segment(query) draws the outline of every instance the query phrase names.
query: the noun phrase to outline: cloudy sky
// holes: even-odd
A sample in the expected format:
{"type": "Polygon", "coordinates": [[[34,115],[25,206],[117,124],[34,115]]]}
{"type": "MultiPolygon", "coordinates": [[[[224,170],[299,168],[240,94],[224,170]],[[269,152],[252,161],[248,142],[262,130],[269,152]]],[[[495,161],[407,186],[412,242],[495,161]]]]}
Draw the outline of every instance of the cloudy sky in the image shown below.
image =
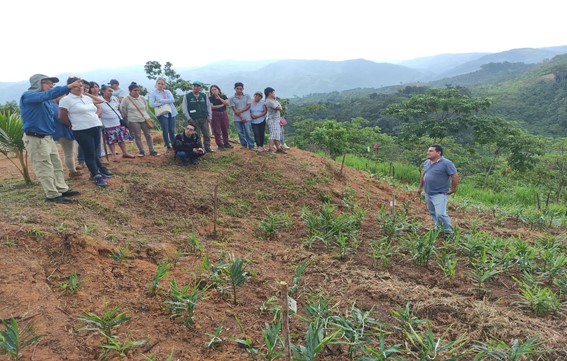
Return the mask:
{"type": "Polygon", "coordinates": [[[363,59],[392,62],[447,53],[496,52],[517,48],[567,45],[567,28],[565,24],[565,13],[559,0],[472,0],[326,0],[246,1],[209,0],[169,1],[125,0],[80,2],[74,1],[17,0],[9,2],[9,12],[3,12],[0,30],[3,35],[0,74],[0,82],[27,80],[34,72],[52,75],[67,72],[79,74],[83,71],[127,66],[142,65],[148,60],[170,61],[174,68],[200,66],[224,60],[309,59],[332,60],[363,59]]]}

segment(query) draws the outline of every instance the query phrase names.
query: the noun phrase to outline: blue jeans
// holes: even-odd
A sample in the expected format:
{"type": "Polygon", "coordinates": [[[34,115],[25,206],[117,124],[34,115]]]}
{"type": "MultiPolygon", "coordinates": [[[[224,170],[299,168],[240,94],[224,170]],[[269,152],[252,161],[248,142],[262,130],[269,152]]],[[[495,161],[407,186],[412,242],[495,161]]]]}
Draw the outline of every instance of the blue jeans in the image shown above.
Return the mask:
{"type": "Polygon", "coordinates": [[[281,130],[280,145],[286,144],[285,143],[284,130],[284,126],[281,126],[281,130]]]}
{"type": "Polygon", "coordinates": [[[252,135],[253,134],[252,129],[251,121],[247,121],[243,123],[242,121],[235,121],[234,124],[239,137],[240,144],[244,147],[254,148],[254,141],[252,135]]]}
{"type": "Polygon", "coordinates": [[[171,113],[167,113],[166,115],[162,115],[157,118],[159,122],[162,129],[162,134],[166,147],[170,148],[174,143],[176,123],[175,118],[171,116],[171,113]]]}
{"type": "Polygon", "coordinates": [[[451,221],[447,213],[448,194],[438,194],[432,195],[426,194],[425,197],[428,210],[432,218],[435,225],[435,229],[438,230],[441,226],[441,230],[445,233],[453,233],[453,229],[451,223],[451,221]]]}
{"type": "Polygon", "coordinates": [[[74,136],[76,140],[82,148],[84,152],[85,162],[90,172],[92,177],[93,177],[100,173],[100,169],[102,166],[100,161],[99,154],[96,150],[98,145],[100,149],[101,137],[101,127],[94,127],[82,130],[73,131],[74,136]]]}
{"type": "Polygon", "coordinates": [[[203,155],[201,154],[195,154],[194,152],[190,151],[176,151],[175,156],[179,158],[184,165],[186,165],[195,161],[200,157],[203,155]]]}

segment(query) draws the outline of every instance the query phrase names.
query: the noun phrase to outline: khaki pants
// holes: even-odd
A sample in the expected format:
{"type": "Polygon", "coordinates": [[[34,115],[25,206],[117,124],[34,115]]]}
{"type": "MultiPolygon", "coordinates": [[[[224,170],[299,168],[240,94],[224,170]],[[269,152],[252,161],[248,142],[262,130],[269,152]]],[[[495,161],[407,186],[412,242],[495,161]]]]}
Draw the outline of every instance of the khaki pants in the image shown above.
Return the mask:
{"type": "Polygon", "coordinates": [[[211,129],[208,121],[205,117],[204,119],[193,119],[193,120],[197,126],[197,131],[198,135],[203,137],[203,146],[208,150],[210,149],[211,145],[211,129]]]}
{"type": "Polygon", "coordinates": [[[128,126],[130,133],[134,136],[136,145],[138,149],[139,153],[145,153],[141,137],[141,133],[143,132],[150,152],[154,152],[155,151],[152,138],[151,131],[147,126],[145,122],[128,122],[128,126]]]}
{"type": "Polygon", "coordinates": [[[44,190],[47,198],[54,198],[69,190],[69,188],[64,179],[63,168],[58,152],[56,144],[51,136],[47,136],[42,138],[24,135],[23,139],[25,147],[30,155],[32,162],[32,166],[37,177],[44,190]]]}
{"type": "Polygon", "coordinates": [[[75,140],[71,140],[66,138],[59,138],[58,142],[63,150],[64,154],[65,164],[69,172],[76,172],[75,163],[75,157],[76,153],[75,148],[76,148],[75,144],[76,144],[75,140]]]}

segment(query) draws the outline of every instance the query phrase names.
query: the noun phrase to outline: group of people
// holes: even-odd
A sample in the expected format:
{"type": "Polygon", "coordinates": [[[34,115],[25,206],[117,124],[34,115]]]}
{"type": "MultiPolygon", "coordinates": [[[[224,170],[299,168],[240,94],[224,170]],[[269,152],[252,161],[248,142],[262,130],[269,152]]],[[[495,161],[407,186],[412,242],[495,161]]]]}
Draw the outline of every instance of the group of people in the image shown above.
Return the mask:
{"type": "Polygon", "coordinates": [[[112,172],[102,164],[103,153],[111,156],[113,161],[118,161],[117,144],[122,152],[122,158],[136,158],[127,151],[125,142],[134,140],[138,150],[138,158],[146,155],[141,136],[143,132],[150,156],[161,156],[154,148],[148,104],[154,109],[162,130],[167,153],[172,153],[186,165],[196,163],[198,158],[207,153],[215,152],[211,148],[211,127],[219,151],[232,148],[228,138],[229,120],[227,111],[229,107],[234,111],[235,125],[242,148],[255,149],[260,152],[268,151],[286,153],[287,146],[284,141],[281,120],[282,105],[276,99],[274,88],[267,87],[263,94],[257,91],[253,98],[243,92],[244,85],[240,82],[235,84],[235,95],[229,99],[216,84],[211,86],[209,96],[203,92],[203,83],[196,81],[192,83],[192,90],[183,97],[182,110],[188,121],[182,133],[175,134],[177,113],[173,94],[168,90],[164,79],[158,79],[147,99],[140,95],[140,86],[134,82],[129,85],[128,92],[121,89],[118,81],[114,79],[101,87],[98,83],[74,77],[67,78],[67,86],[56,86],[60,79],[36,73],[30,79],[30,88],[20,97],[20,109],[23,122],[24,142],[32,160],[32,166],[45,192],[47,202],[70,203],[69,197],[77,195],[77,191],[70,190],[65,181],[63,167],[57,151],[56,142],[61,144],[70,179],[79,179],[82,175],[81,170],[86,166],[94,183],[102,188],[108,186],[107,180],[112,178],[112,172]],[[266,124],[270,133],[268,149],[264,146],[266,124]]]}
{"type": "MultiPolygon", "coordinates": [[[[140,95],[140,87],[135,83],[129,84],[127,96],[120,90],[118,81],[114,80],[100,88],[96,82],[86,82],[76,77],[69,77],[66,86],[54,86],[60,79],[36,73],[30,79],[30,87],[20,98],[20,110],[23,122],[23,141],[32,161],[32,166],[45,192],[47,202],[70,203],[70,198],[80,193],[69,188],[65,181],[62,165],[55,141],[60,143],[64,151],[66,164],[71,176],[79,175],[74,160],[74,140],[78,143],[81,150],[79,158],[84,160],[92,179],[98,186],[105,187],[112,174],[101,162],[101,136],[104,131],[104,140],[112,153],[113,160],[116,160],[116,143],[121,148],[123,158],[135,158],[126,149],[124,143],[133,135],[140,157],[146,156],[140,135],[143,131],[151,157],[160,155],[154,148],[150,130],[147,100],[140,95]]],[[[274,89],[268,86],[263,93],[255,92],[253,98],[243,92],[244,86],[241,82],[234,83],[235,95],[229,99],[216,84],[211,86],[209,96],[202,92],[203,83],[196,81],[192,83],[192,91],[183,96],[182,110],[189,121],[182,132],[175,135],[176,117],[173,94],[167,89],[164,79],[157,79],[155,88],[149,95],[149,103],[155,110],[162,129],[167,152],[174,152],[184,165],[197,163],[199,158],[211,151],[211,126],[219,150],[232,148],[228,136],[228,122],[227,108],[231,107],[234,113],[234,122],[242,149],[253,149],[256,142],[257,151],[286,152],[283,148],[282,107],[276,98],[274,89]],[[269,130],[268,148],[263,147],[266,124],[269,130]]],[[[417,192],[419,196],[424,189],[427,208],[438,230],[450,236],[454,233],[447,211],[448,196],[456,192],[459,180],[456,168],[452,162],[444,157],[442,145],[434,144],[428,150],[417,192]]]]}

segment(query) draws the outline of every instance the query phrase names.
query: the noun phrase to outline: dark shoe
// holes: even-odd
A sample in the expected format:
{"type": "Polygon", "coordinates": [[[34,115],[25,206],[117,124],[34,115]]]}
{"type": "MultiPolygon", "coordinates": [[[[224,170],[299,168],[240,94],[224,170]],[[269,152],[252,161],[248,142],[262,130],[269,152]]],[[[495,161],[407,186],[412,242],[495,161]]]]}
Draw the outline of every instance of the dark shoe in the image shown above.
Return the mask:
{"type": "Polygon", "coordinates": [[[206,153],[212,153],[216,151],[213,150],[209,147],[210,148],[205,148],[206,153]]]}
{"type": "Polygon", "coordinates": [[[114,177],[111,175],[107,175],[102,173],[99,175],[101,175],[103,179],[110,179],[114,177]]]}
{"type": "Polygon", "coordinates": [[[161,155],[157,152],[158,151],[153,150],[155,151],[150,151],[150,155],[156,157],[161,155]]]}
{"type": "Polygon", "coordinates": [[[144,157],[145,156],[145,152],[139,152],[137,156],[140,157],[144,157]]]}
{"type": "Polygon", "coordinates": [[[229,148],[229,149],[234,147],[230,144],[228,143],[226,143],[225,145],[224,143],[224,148],[229,148]]]}
{"type": "Polygon", "coordinates": [[[191,165],[198,165],[199,163],[198,159],[191,159],[190,162],[191,165]]]}
{"type": "Polygon", "coordinates": [[[226,150],[225,146],[223,145],[219,145],[218,148],[219,151],[223,151],[226,150]]]}
{"type": "Polygon", "coordinates": [[[109,185],[108,184],[104,179],[102,174],[97,174],[93,179],[96,185],[101,187],[105,187],[109,185]]]}
{"type": "Polygon", "coordinates": [[[45,202],[57,203],[64,204],[68,204],[73,203],[73,201],[69,199],[62,196],[58,196],[58,197],[51,198],[47,198],[46,197],[45,202]]]}
{"type": "Polygon", "coordinates": [[[108,176],[112,176],[112,172],[105,167],[100,167],[99,171],[100,173],[108,176]]]}
{"type": "Polygon", "coordinates": [[[70,197],[80,195],[80,193],[79,191],[69,190],[67,191],[62,193],[62,197],[70,197]]]}
{"type": "Polygon", "coordinates": [[[279,153],[286,154],[288,153],[284,150],[280,148],[278,149],[277,149],[276,153],[279,153]]]}

